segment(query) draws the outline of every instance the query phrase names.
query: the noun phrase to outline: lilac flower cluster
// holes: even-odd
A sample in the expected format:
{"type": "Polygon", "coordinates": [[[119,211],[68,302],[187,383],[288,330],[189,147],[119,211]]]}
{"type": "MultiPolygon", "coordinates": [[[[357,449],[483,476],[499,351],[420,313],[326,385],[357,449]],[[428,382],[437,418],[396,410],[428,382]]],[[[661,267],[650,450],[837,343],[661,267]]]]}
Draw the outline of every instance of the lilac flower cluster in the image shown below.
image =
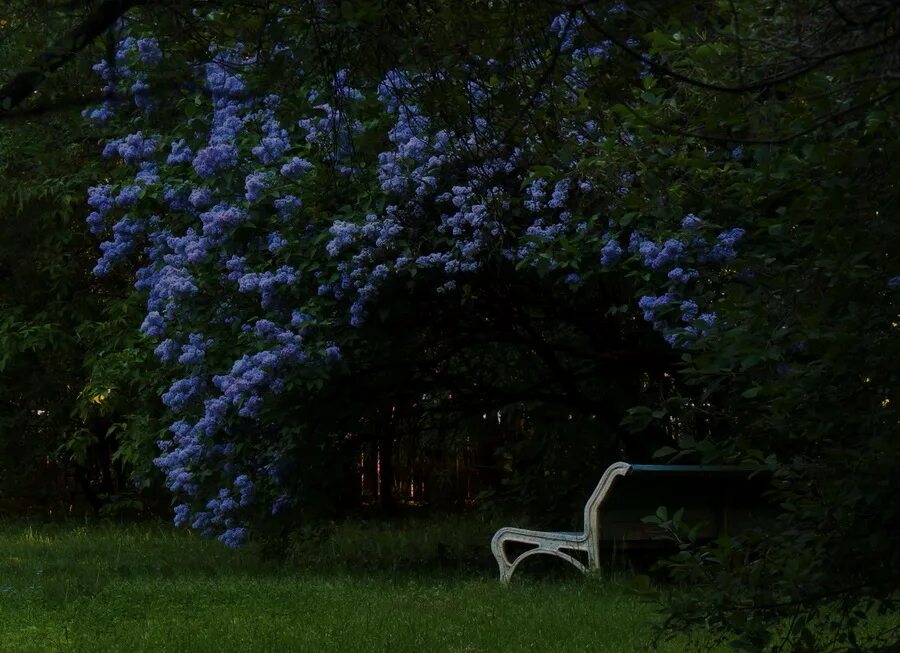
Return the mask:
{"type": "MultiPolygon", "coordinates": [[[[241,165],[245,159],[238,142],[249,120],[261,120],[264,137],[250,154],[261,164],[282,166],[284,179],[295,180],[313,166],[301,157],[281,162],[289,146],[286,131],[280,128],[272,115],[278,101],[267,97],[261,112],[240,76],[232,71],[247,60],[236,50],[218,50],[205,68],[206,84],[213,101],[208,142],[197,147],[184,138],[171,141],[163,155],[166,166],[176,167],[189,163],[196,174],[210,182],[198,188],[186,183],[161,183],[161,173],[155,161],[160,155],[157,138],[145,138],[141,132],[108,143],[103,154],[142,166],[133,183],[121,186],[101,185],[89,189],[88,202],[94,210],[88,221],[92,231],[101,232],[107,215],[116,209],[135,209],[145,193],[162,200],[171,212],[182,213],[194,222],[179,232],[163,229],[157,217],[124,216],[113,229],[113,240],[103,244],[97,273],[107,272],[114,261],[137,248],[137,238],[146,234],[146,250],[150,262],[138,271],[136,287],[147,291],[147,315],[140,330],[148,336],[161,339],[154,352],[164,362],[175,363],[188,371],[186,377],[175,380],[161,398],[170,410],[183,416],[171,426],[172,438],[160,441],[156,464],[165,474],[170,491],[197,497],[203,488],[197,472],[205,468],[218,468],[234,479],[199,511],[186,502],[175,508],[175,524],[190,524],[234,547],[246,539],[248,532],[240,523],[240,511],[252,502],[256,488],[246,473],[239,475],[230,461],[236,450],[225,435],[230,413],[253,420],[260,412],[265,392],[279,393],[285,384],[280,372],[308,358],[301,334],[309,326],[281,328],[271,321],[259,320],[252,331],[269,348],[237,359],[228,374],[210,375],[207,352],[216,342],[195,331],[182,335],[190,313],[185,300],[198,294],[207,280],[198,276],[197,267],[214,264],[223,249],[234,246],[231,239],[234,231],[254,218],[249,208],[223,187],[221,171],[241,165]]],[[[299,276],[295,269],[285,264],[273,270],[252,271],[245,257],[233,254],[220,261],[226,275],[235,282],[237,293],[259,293],[261,307],[271,309],[279,288],[295,283],[299,276]]],[[[275,179],[272,172],[252,169],[244,175],[244,199],[250,205],[259,204],[275,179]]],[[[125,45],[137,51],[141,62],[157,63],[162,55],[155,40],[134,40],[125,45]]],[[[299,198],[286,195],[275,209],[288,214],[300,206],[299,198]]],[[[268,249],[278,252],[288,241],[275,231],[268,237],[268,249]]],[[[322,361],[340,359],[340,349],[330,345],[316,355],[322,361]]],[[[142,80],[136,79],[134,90],[143,94],[142,80]]]]}
{"type": "MultiPolygon", "coordinates": [[[[336,73],[332,83],[331,94],[332,102],[320,102],[313,107],[324,115],[318,118],[305,118],[298,121],[298,126],[306,132],[306,142],[314,145],[324,153],[325,160],[332,162],[341,174],[352,174],[355,169],[347,165],[347,161],[352,157],[354,151],[353,142],[354,136],[364,131],[362,123],[358,120],[352,118],[348,112],[348,105],[353,101],[363,100],[364,96],[359,90],[349,85],[349,72],[345,69],[336,73]]],[[[312,92],[308,99],[311,104],[316,102],[321,95],[317,92],[312,92]]]]}
{"type": "Polygon", "coordinates": [[[167,158],[166,163],[169,165],[174,165],[184,163],[189,163],[193,161],[194,154],[192,150],[187,144],[184,138],[171,142],[171,151],[167,158]]]}
{"type": "MultiPolygon", "coordinates": [[[[721,266],[731,261],[737,256],[736,245],[745,235],[745,229],[735,228],[717,234],[711,244],[701,233],[704,228],[704,221],[690,212],[681,221],[681,229],[686,234],[694,234],[692,239],[669,238],[660,244],[635,231],[630,234],[628,251],[647,268],[656,271],[664,271],[670,286],[670,291],[660,296],[649,295],[642,297],[638,304],[643,313],[644,320],[652,323],[655,330],[660,331],[671,346],[688,346],[698,338],[709,334],[711,328],[718,322],[715,312],[701,312],[698,303],[687,296],[690,283],[700,280],[700,270],[687,265],[692,263],[709,267],[721,266]],[[680,301],[680,322],[670,319],[674,314],[671,308],[680,301]]],[[[607,261],[618,262],[618,257],[606,256],[607,261]]],[[[615,240],[609,240],[604,249],[611,247],[615,240]]]]}
{"type": "MultiPolygon", "coordinates": [[[[197,431],[184,420],[180,420],[169,426],[174,438],[170,440],[160,440],[157,444],[162,454],[154,460],[154,464],[166,474],[166,485],[173,492],[183,492],[190,496],[196,495],[199,488],[194,476],[190,469],[196,466],[201,460],[203,448],[199,440],[197,431]]],[[[183,522],[187,520],[190,513],[185,514],[183,510],[175,516],[183,522]]]]}
{"type": "Polygon", "coordinates": [[[188,343],[181,346],[181,353],[177,360],[180,365],[188,366],[199,365],[203,361],[207,348],[214,343],[214,339],[204,339],[203,335],[199,333],[193,333],[188,335],[188,343]]]}
{"type": "Polygon", "coordinates": [[[177,380],[162,396],[163,403],[174,412],[180,412],[192,402],[202,396],[205,383],[203,379],[197,376],[177,380]]]}
{"type": "Polygon", "coordinates": [[[267,332],[268,338],[279,346],[250,355],[246,355],[235,361],[229,373],[212,377],[212,382],[226,401],[238,408],[238,416],[254,418],[258,416],[263,404],[263,394],[266,390],[278,393],[283,385],[283,379],[276,373],[285,366],[306,360],[306,354],[302,347],[302,336],[288,329],[280,327],[266,320],[267,324],[261,327],[257,323],[257,331],[267,332]]]}
{"type": "Polygon", "coordinates": [[[113,188],[107,184],[88,188],[87,204],[95,210],[89,214],[86,220],[92,234],[101,234],[105,229],[104,216],[113,208],[115,201],[111,194],[113,188]]]}
{"type": "Polygon", "coordinates": [[[156,38],[127,36],[117,42],[112,59],[99,61],[92,68],[106,83],[103,88],[104,99],[100,107],[89,107],[82,112],[82,116],[94,123],[106,122],[115,115],[117,99],[122,95],[119,88],[126,88],[130,92],[137,107],[144,111],[149,111],[154,107],[150,92],[150,86],[147,80],[147,73],[161,63],[163,55],[156,38]]]}
{"type": "Polygon", "coordinates": [[[288,138],[288,132],[280,126],[278,121],[271,117],[262,125],[264,135],[259,144],[251,150],[253,155],[264,165],[270,165],[281,159],[282,155],[287,151],[290,146],[288,138]]]}
{"type": "Polygon", "coordinates": [[[603,267],[611,267],[620,261],[624,253],[624,251],[616,240],[612,238],[609,238],[601,250],[601,257],[600,262],[603,267]]]}
{"type": "Polygon", "coordinates": [[[275,271],[247,272],[241,275],[237,281],[238,291],[242,293],[258,293],[260,298],[260,308],[267,309],[273,307],[279,286],[289,286],[297,282],[300,276],[298,272],[292,267],[287,265],[281,265],[275,271]]]}
{"type": "Polygon", "coordinates": [[[212,177],[221,170],[236,166],[238,157],[238,151],[235,145],[227,143],[219,143],[207,146],[199,151],[193,161],[193,166],[198,175],[205,179],[212,177]]]}
{"type": "Polygon", "coordinates": [[[282,176],[292,180],[297,179],[313,168],[313,164],[299,157],[294,157],[289,161],[281,166],[280,173],[282,176]]]}
{"type": "Polygon", "coordinates": [[[429,132],[429,122],[416,105],[409,103],[402,95],[411,88],[412,82],[404,74],[397,71],[390,71],[379,87],[379,98],[385,103],[387,111],[396,115],[396,122],[388,133],[389,140],[395,145],[395,149],[379,153],[378,177],[383,191],[400,195],[411,192],[418,198],[424,197],[436,184],[435,171],[447,162],[447,150],[450,134],[442,129],[433,134],[429,132]]]}
{"type": "MultiPolygon", "coordinates": [[[[525,241],[507,257],[515,261],[527,261],[532,267],[537,266],[542,254],[552,254],[557,245],[565,242],[565,238],[584,234],[588,228],[588,223],[582,220],[576,220],[574,211],[580,211],[582,201],[594,191],[594,186],[588,179],[580,179],[570,174],[559,179],[552,185],[544,178],[536,178],[525,188],[521,204],[527,211],[538,216],[521,234],[520,240],[525,241]]],[[[618,258],[615,251],[617,244],[607,244],[602,258],[607,266],[612,265],[618,258]]],[[[555,257],[543,258],[543,263],[553,269],[559,267],[560,263],[555,257]]]]}
{"type": "Polygon", "coordinates": [[[138,38],[135,42],[135,47],[141,62],[145,64],[154,66],[159,64],[162,59],[162,52],[159,46],[158,40],[154,37],[138,38]]]}
{"type": "MultiPolygon", "coordinates": [[[[455,135],[443,130],[433,133],[415,105],[402,101],[397,92],[410,86],[409,76],[394,71],[379,85],[379,95],[389,111],[393,109],[396,120],[388,135],[395,148],[379,154],[378,176],[383,190],[396,198],[397,202],[388,205],[382,215],[368,214],[363,225],[345,221],[336,221],[329,230],[333,237],[327,245],[328,254],[335,258],[347,252],[351,257],[338,263],[341,280],[337,287],[324,287],[320,290],[341,299],[348,292],[351,298],[350,323],[358,326],[366,318],[366,306],[377,298],[378,290],[392,275],[409,267],[411,260],[397,244],[406,222],[421,220],[426,214],[422,203],[431,200],[446,208],[441,212],[437,232],[451,237],[447,250],[422,254],[414,260],[414,266],[439,268],[448,275],[475,271],[480,265],[479,257],[485,246],[486,238],[500,235],[500,225],[491,218],[490,204],[504,202],[502,189],[487,183],[493,176],[510,172],[514,165],[510,159],[492,158],[467,168],[467,185],[451,186],[450,190],[438,194],[437,176],[446,164],[460,160],[458,152],[451,151],[451,144],[456,143],[459,148],[475,143],[474,134],[455,135]]],[[[441,284],[437,290],[451,290],[456,283],[452,279],[441,284]]]]}
{"type": "Polygon", "coordinates": [[[94,274],[101,276],[108,274],[115,262],[124,258],[134,250],[136,237],[144,231],[143,223],[124,216],[113,226],[113,240],[102,242],[100,248],[103,254],[93,270],[94,274]]]}
{"type": "Polygon", "coordinates": [[[272,177],[271,173],[265,172],[256,172],[248,174],[245,180],[245,197],[248,203],[253,204],[259,200],[263,192],[269,184],[272,177]]]}
{"type": "Polygon", "coordinates": [[[737,255],[735,245],[742,239],[745,234],[745,230],[738,227],[719,234],[712,245],[699,259],[703,262],[724,263],[733,260],[737,255]]]}
{"type": "Polygon", "coordinates": [[[561,51],[566,52],[573,48],[578,29],[583,24],[584,20],[582,15],[571,12],[567,12],[554,17],[550,25],[550,31],[559,39],[561,51]]]}
{"type": "Polygon", "coordinates": [[[192,514],[188,505],[184,503],[176,508],[176,525],[181,525],[188,522],[193,517],[192,527],[199,530],[209,537],[219,529],[223,529],[217,538],[228,546],[234,548],[239,546],[245,542],[248,536],[248,532],[246,528],[237,525],[236,514],[240,508],[249,505],[253,497],[254,485],[247,475],[241,474],[234,481],[232,488],[221,488],[216,497],[207,501],[205,509],[192,514]]]}
{"type": "Polygon", "coordinates": [[[121,157],[127,164],[136,164],[151,157],[155,154],[157,147],[157,142],[153,137],[145,138],[142,132],[138,131],[123,138],[109,141],[103,149],[103,156],[110,158],[117,156],[121,157]]]}
{"type": "Polygon", "coordinates": [[[209,142],[207,146],[199,150],[192,162],[194,168],[198,175],[207,179],[224,169],[237,166],[239,152],[236,141],[245,126],[252,103],[246,96],[247,92],[246,86],[241,76],[233,73],[232,68],[240,63],[240,53],[232,49],[224,49],[216,53],[212,61],[206,65],[206,76],[207,88],[213,100],[213,110],[209,142]]]}
{"type": "Polygon", "coordinates": [[[272,203],[282,221],[288,221],[295,214],[296,210],[302,206],[302,201],[299,197],[292,195],[286,195],[277,199],[272,203]]]}

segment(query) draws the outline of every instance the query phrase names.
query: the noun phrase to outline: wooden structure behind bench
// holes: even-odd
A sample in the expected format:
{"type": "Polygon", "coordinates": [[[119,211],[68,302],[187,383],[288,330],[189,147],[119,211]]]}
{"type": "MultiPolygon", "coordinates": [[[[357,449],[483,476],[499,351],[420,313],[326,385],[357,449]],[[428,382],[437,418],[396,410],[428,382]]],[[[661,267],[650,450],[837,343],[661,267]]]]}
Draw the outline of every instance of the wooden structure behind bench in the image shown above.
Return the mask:
{"type": "Polygon", "coordinates": [[[659,545],[662,534],[659,528],[644,523],[641,518],[655,513],[659,506],[666,506],[670,515],[683,508],[682,522],[690,525],[701,524],[699,539],[711,539],[723,533],[735,533],[755,525],[771,515],[762,497],[769,484],[769,476],[735,466],[671,465],[640,465],[618,462],[608,466],[584,507],[583,530],[577,532],[539,531],[510,527],[498,529],[490,546],[499,566],[501,582],[508,583],[519,563],[531,556],[541,554],[553,555],[567,561],[582,571],[599,568],[601,550],[638,548],[659,545]],[[532,547],[510,559],[506,546],[510,542],[532,547]],[[575,557],[578,551],[587,554],[587,567],[575,557]]]}

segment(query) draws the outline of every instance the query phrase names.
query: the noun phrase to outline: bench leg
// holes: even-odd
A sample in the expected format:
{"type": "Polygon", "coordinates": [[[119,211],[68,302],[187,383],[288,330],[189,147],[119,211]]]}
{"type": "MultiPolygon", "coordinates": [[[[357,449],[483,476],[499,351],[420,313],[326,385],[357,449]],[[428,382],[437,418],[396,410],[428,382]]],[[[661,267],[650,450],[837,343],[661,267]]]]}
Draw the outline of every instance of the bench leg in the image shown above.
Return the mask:
{"type": "Polygon", "coordinates": [[[498,534],[492,540],[491,546],[492,552],[498,564],[500,578],[500,582],[504,584],[508,584],[510,580],[514,567],[507,558],[505,553],[504,546],[506,539],[498,534]]]}
{"type": "MultiPolygon", "coordinates": [[[[578,560],[572,556],[562,551],[557,546],[546,547],[539,543],[511,538],[507,538],[500,534],[496,534],[492,541],[491,547],[498,564],[501,583],[508,585],[517,566],[525,559],[534,555],[541,554],[553,555],[562,559],[571,564],[583,573],[587,572],[586,567],[578,560]],[[538,548],[531,549],[521,554],[510,562],[505,553],[504,545],[507,540],[520,542],[524,544],[535,544],[538,548]]],[[[589,551],[589,560],[591,552],[589,551]]]]}

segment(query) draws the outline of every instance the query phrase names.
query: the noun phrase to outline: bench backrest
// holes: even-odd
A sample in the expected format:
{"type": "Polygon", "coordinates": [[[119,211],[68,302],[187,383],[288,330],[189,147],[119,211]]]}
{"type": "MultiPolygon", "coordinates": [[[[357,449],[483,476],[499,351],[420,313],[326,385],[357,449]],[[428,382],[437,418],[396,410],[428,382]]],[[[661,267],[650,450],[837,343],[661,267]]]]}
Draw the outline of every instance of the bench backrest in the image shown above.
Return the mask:
{"type": "Polygon", "coordinates": [[[652,529],[643,525],[640,518],[655,513],[658,506],[667,506],[670,515],[683,507],[685,523],[692,524],[706,522],[709,528],[701,535],[714,536],[723,531],[740,531],[752,522],[764,502],[762,496],[769,484],[769,477],[734,466],[668,465],[634,465],[619,461],[607,468],[584,507],[584,526],[598,546],[600,539],[648,539],[652,529]]]}

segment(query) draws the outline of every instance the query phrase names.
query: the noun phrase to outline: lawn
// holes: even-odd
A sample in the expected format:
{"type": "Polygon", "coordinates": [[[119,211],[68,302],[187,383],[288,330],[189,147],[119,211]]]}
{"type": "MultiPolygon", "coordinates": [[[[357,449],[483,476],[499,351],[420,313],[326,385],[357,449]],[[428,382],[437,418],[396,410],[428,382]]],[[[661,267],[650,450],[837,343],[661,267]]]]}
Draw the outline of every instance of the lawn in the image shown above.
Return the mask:
{"type": "MultiPolygon", "coordinates": [[[[0,527],[0,647],[4,652],[47,651],[179,651],[393,651],[640,651],[650,648],[654,624],[659,622],[657,608],[628,591],[624,577],[602,579],[563,575],[547,579],[525,573],[508,588],[500,587],[491,568],[457,563],[444,570],[430,563],[420,570],[409,561],[417,555],[428,563],[428,551],[437,551],[452,561],[463,559],[437,540],[440,531],[401,529],[389,537],[390,529],[367,530],[352,526],[346,537],[320,538],[314,546],[298,547],[289,562],[266,562],[252,546],[238,552],[166,526],[33,526],[10,524],[0,527]],[[363,564],[364,546],[351,546],[367,541],[375,562],[363,564]],[[412,541],[426,542],[410,554],[412,541]],[[392,549],[399,564],[389,567],[392,549]]],[[[660,651],[683,651],[684,641],[662,644],[660,651]]]]}

